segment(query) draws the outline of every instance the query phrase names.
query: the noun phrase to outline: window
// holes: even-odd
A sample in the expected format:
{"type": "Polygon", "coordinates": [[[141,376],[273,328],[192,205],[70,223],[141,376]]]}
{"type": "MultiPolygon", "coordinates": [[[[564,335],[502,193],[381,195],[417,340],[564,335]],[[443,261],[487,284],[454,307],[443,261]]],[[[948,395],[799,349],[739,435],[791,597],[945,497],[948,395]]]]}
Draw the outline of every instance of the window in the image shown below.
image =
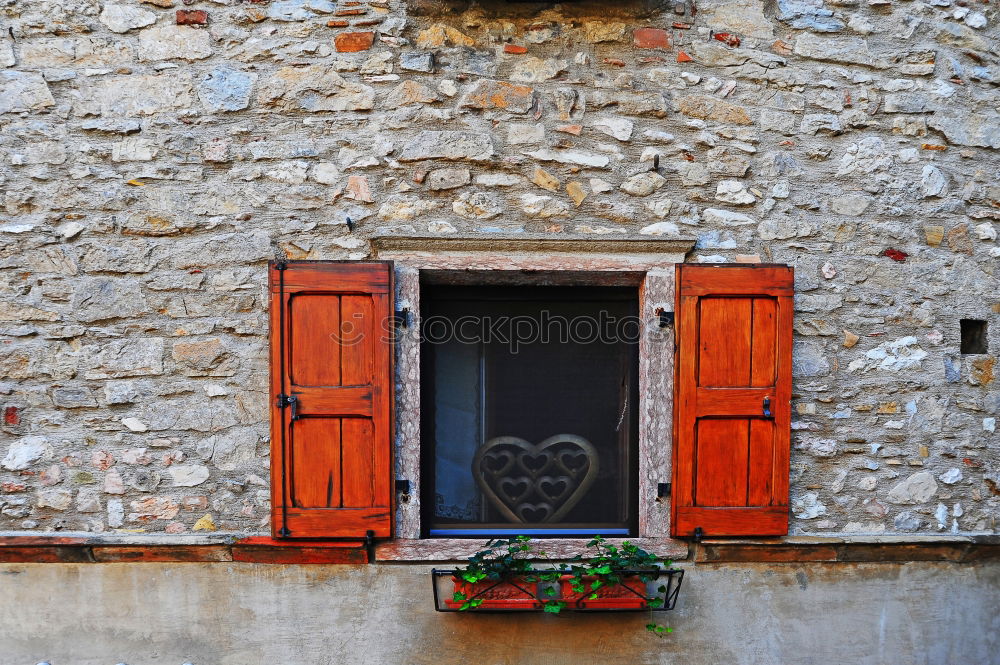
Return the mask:
{"type": "Polygon", "coordinates": [[[433,536],[460,536],[528,533],[537,535],[634,534],[636,527],[636,454],[638,426],[638,290],[632,287],[546,286],[458,286],[425,284],[421,292],[421,349],[423,496],[425,534],[433,536]]]}
{"type": "MultiPolygon", "coordinates": [[[[544,249],[529,257],[476,253],[496,242],[457,238],[455,255],[438,256],[421,248],[400,257],[380,253],[381,262],[291,262],[271,265],[272,523],[276,537],[353,540],[382,539],[385,558],[421,560],[467,556],[470,541],[460,536],[528,532],[556,536],[597,533],[633,536],[648,548],[671,548],[668,536],[782,535],[787,531],[791,380],[792,271],[784,265],[678,265],[684,252],[671,255],[656,241],[615,242],[611,255],[575,253],[569,241],[528,240],[544,249]],[[421,317],[439,317],[443,325],[475,332],[487,317],[539,321],[544,312],[564,320],[637,317],[641,324],[637,342],[623,329],[611,339],[517,339],[516,353],[510,339],[460,345],[446,333],[441,343],[420,342],[421,317]],[[614,252],[646,243],[656,255],[614,252]]],[[[554,556],[580,547],[559,538],[547,550],[554,556]]]]}

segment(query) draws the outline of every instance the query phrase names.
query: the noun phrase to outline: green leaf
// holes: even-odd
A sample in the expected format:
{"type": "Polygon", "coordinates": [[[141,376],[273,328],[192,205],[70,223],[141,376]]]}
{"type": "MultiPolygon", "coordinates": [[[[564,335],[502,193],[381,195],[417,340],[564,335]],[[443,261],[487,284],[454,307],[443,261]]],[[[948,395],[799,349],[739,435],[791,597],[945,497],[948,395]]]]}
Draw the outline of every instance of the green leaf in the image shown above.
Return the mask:
{"type": "Polygon", "coordinates": [[[456,591],[453,595],[453,601],[457,602],[466,600],[467,598],[466,594],[462,592],[456,591]]]}
{"type": "Polygon", "coordinates": [[[561,601],[546,601],[544,608],[544,612],[549,613],[558,614],[566,605],[566,603],[561,601]]]}

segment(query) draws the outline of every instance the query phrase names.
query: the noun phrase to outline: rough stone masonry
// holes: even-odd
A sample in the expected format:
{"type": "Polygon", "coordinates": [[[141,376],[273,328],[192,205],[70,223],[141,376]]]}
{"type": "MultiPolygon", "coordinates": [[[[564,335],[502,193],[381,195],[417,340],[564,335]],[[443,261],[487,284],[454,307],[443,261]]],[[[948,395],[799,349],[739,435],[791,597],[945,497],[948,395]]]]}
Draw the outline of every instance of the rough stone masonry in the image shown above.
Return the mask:
{"type": "Polygon", "coordinates": [[[525,232],[643,237],[697,236],[693,262],[768,261],[795,264],[797,282],[792,476],[793,533],[997,533],[1000,504],[997,357],[1000,347],[1000,177],[1000,11],[986,0],[633,0],[550,5],[452,0],[0,0],[0,297],[2,429],[0,452],[0,530],[265,531],[268,503],[265,261],[280,255],[300,259],[365,259],[373,234],[525,232]],[[960,353],[960,318],[987,321],[987,354],[960,353]]]}

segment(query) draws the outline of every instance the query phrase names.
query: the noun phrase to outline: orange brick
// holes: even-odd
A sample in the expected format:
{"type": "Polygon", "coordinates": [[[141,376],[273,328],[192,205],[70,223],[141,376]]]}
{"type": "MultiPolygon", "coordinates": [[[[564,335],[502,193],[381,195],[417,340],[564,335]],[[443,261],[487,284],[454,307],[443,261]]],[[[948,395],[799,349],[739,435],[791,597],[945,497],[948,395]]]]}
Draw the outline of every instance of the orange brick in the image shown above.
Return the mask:
{"type": "Polygon", "coordinates": [[[510,54],[524,54],[528,51],[527,47],[519,45],[511,44],[504,44],[504,52],[510,54]]]}
{"type": "Polygon", "coordinates": [[[677,57],[677,63],[691,62],[693,60],[687,53],[683,51],[679,51],[677,57]]]}
{"type": "Polygon", "coordinates": [[[671,38],[668,32],[662,29],[646,27],[635,30],[633,35],[634,39],[634,46],[638,48],[649,49],[660,49],[667,50],[671,48],[671,38]]]}
{"type": "Polygon", "coordinates": [[[176,10],[176,25],[205,25],[208,21],[208,13],[203,10],[176,10]]]}
{"type": "Polygon", "coordinates": [[[741,42],[738,36],[723,32],[724,33],[714,33],[713,38],[731,47],[739,47],[741,42]]]}
{"type": "Polygon", "coordinates": [[[363,32],[349,32],[337,34],[334,40],[337,52],[358,52],[370,49],[374,41],[375,33],[370,31],[363,32]]]}

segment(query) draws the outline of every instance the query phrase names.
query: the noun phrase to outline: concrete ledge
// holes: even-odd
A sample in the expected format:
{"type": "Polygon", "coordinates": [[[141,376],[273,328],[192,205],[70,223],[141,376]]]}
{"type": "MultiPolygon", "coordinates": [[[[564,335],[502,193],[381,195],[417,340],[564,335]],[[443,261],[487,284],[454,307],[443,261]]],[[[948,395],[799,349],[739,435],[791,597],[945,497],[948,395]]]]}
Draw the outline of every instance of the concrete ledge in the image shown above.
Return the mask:
{"type": "MultiPolygon", "coordinates": [[[[0,533],[0,563],[113,563],[136,562],[235,562],[287,564],[366,564],[370,558],[362,541],[280,541],[266,536],[229,533],[173,535],[65,533],[46,535],[23,532],[0,533]]],[[[1000,535],[947,536],[866,536],[820,537],[802,536],[768,539],[712,539],[690,544],[677,540],[633,538],[634,542],[677,561],[690,560],[697,564],[754,562],[771,563],[825,562],[830,563],[895,563],[925,561],[965,563],[1000,559],[1000,535]]],[[[412,540],[396,539],[377,544],[377,561],[405,563],[463,560],[482,545],[481,541],[445,539],[412,540]]],[[[573,555],[566,547],[574,541],[553,540],[549,549],[552,558],[573,555]]]]}

